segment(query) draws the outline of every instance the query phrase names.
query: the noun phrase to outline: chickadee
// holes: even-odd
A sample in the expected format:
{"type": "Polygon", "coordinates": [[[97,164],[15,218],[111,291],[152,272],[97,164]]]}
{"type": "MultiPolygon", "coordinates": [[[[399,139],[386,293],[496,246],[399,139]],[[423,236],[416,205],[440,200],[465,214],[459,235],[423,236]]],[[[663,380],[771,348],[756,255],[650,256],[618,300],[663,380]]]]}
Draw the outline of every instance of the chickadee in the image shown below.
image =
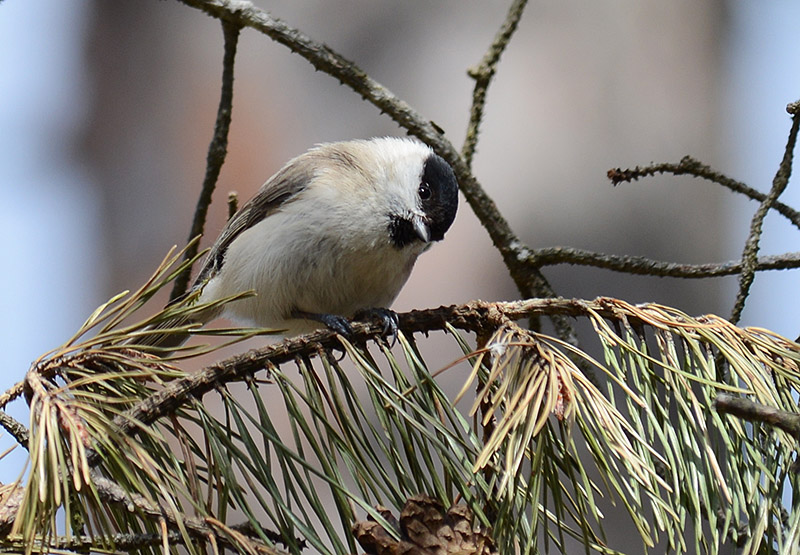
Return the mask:
{"type": "MultiPolygon", "coordinates": [[[[443,237],[456,217],[458,188],[453,169],[428,146],[411,139],[389,137],[322,144],[289,161],[231,218],[212,247],[189,292],[199,292],[199,302],[212,302],[250,290],[256,295],[238,299],[199,316],[203,323],[220,316],[249,325],[285,329],[287,335],[306,332],[325,325],[341,333],[348,330],[346,319],[361,311],[390,306],[409,276],[418,256],[443,237]]],[[[177,345],[186,338],[159,340],[160,345],[177,345]]]]}

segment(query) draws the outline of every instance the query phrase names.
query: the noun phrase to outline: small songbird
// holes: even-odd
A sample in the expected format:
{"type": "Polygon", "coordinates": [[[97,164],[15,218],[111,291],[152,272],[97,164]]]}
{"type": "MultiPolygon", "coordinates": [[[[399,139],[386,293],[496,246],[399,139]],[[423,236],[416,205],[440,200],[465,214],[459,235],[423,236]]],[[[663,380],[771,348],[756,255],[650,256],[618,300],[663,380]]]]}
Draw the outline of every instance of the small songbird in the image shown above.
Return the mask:
{"type": "MultiPolygon", "coordinates": [[[[363,311],[387,309],[405,284],[419,255],[428,249],[434,241],[441,241],[455,219],[458,201],[458,185],[452,168],[429,147],[413,139],[387,137],[322,144],[289,161],[231,218],[212,247],[189,292],[199,292],[199,302],[212,302],[251,290],[254,295],[229,302],[216,310],[209,310],[197,317],[204,323],[221,315],[242,324],[285,329],[288,336],[325,326],[343,334],[351,331],[346,319],[363,311]]],[[[182,343],[185,338],[171,337],[157,342],[170,347],[182,343]]]]}

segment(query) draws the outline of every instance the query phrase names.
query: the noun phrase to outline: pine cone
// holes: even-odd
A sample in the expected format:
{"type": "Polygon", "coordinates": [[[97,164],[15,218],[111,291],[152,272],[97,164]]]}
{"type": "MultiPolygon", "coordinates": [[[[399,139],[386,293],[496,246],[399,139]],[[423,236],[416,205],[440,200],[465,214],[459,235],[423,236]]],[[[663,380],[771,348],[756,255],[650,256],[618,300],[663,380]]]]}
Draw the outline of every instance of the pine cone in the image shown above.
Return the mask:
{"type": "Polygon", "coordinates": [[[498,555],[489,531],[481,526],[472,526],[473,515],[465,505],[452,506],[445,514],[443,505],[433,498],[426,495],[417,495],[407,501],[401,512],[399,522],[395,519],[387,509],[379,507],[381,514],[400,534],[402,539],[398,542],[379,524],[371,520],[358,522],[353,526],[353,533],[368,555],[498,555]]]}

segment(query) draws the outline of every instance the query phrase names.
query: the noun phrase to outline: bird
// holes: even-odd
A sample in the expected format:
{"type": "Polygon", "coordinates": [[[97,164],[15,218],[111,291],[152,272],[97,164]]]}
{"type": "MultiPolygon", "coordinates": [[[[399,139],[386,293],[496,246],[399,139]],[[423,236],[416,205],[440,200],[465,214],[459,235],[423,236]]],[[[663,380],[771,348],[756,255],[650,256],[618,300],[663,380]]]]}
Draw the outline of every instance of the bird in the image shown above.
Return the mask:
{"type": "MultiPolygon", "coordinates": [[[[280,329],[286,337],[326,327],[344,335],[352,332],[348,319],[361,314],[377,315],[390,327],[396,327],[396,315],[388,309],[409,277],[418,257],[445,236],[454,221],[458,206],[458,183],[452,167],[426,144],[411,138],[382,137],[319,144],[288,162],[261,187],[229,220],[209,251],[187,294],[201,303],[214,303],[247,291],[251,294],[194,314],[192,323],[203,324],[220,316],[244,325],[280,329]]],[[[142,343],[166,347],[178,347],[189,335],[172,333],[145,337],[142,343]]],[[[191,323],[185,319],[159,327],[191,323]]]]}

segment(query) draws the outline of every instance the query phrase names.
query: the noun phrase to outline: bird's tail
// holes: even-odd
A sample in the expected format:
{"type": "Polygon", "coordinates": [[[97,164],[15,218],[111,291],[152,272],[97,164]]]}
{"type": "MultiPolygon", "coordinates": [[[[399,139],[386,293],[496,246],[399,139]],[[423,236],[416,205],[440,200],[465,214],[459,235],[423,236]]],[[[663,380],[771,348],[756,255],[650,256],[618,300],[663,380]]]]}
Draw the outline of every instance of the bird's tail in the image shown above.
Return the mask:
{"type": "Polygon", "coordinates": [[[167,356],[176,348],[184,344],[191,336],[191,330],[200,327],[204,322],[199,320],[187,317],[180,317],[170,320],[166,320],[158,324],[153,325],[146,328],[141,332],[131,342],[138,347],[146,347],[150,348],[165,349],[164,353],[159,352],[160,355],[167,356]]]}

